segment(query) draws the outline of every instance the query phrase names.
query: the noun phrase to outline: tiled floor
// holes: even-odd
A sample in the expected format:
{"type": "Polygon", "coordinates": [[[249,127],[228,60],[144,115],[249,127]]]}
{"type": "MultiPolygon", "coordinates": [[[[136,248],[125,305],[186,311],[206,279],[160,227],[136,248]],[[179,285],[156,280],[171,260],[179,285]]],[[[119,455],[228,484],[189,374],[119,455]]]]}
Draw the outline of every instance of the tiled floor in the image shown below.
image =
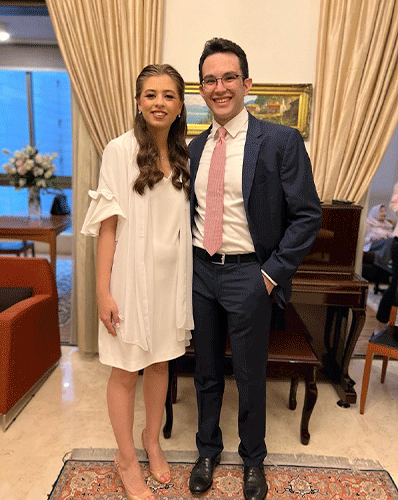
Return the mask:
{"type": "MultiPolygon", "coordinates": [[[[100,364],[97,357],[89,358],[81,356],[75,347],[63,347],[61,363],[40,390],[5,433],[0,433],[0,500],[45,500],[62,466],[62,457],[73,448],[116,448],[108,418],[105,399],[105,391],[109,368],[100,364]]],[[[377,460],[387,469],[398,485],[398,427],[397,423],[398,407],[398,362],[390,361],[385,385],[380,383],[381,362],[376,360],[373,367],[366,408],[364,415],[359,415],[359,404],[344,409],[337,406],[338,397],[332,385],[327,382],[318,382],[319,398],[310,422],[311,441],[308,446],[301,445],[299,438],[300,412],[303,396],[303,386],[299,386],[297,410],[293,412],[287,408],[289,382],[282,380],[270,380],[268,384],[267,405],[267,444],[270,453],[305,454],[377,460]]],[[[162,441],[165,450],[195,450],[196,405],[192,377],[179,377],[178,401],[174,408],[175,418],[172,439],[162,441]]],[[[237,395],[234,380],[227,379],[222,418],[225,450],[236,451],[238,445],[236,415],[237,395]]],[[[362,359],[352,359],[349,375],[357,382],[357,390],[359,394],[364,363],[362,359]]],[[[137,397],[136,427],[134,433],[137,441],[144,424],[143,403],[140,390],[137,397]]]]}

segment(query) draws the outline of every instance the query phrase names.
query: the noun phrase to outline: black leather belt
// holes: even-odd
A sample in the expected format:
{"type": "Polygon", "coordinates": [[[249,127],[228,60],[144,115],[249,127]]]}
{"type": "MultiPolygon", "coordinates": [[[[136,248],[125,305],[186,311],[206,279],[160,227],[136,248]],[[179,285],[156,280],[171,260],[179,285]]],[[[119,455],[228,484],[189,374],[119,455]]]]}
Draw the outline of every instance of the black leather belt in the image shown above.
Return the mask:
{"type": "Polygon", "coordinates": [[[234,263],[253,262],[258,261],[256,253],[236,254],[222,254],[218,253],[211,255],[205,250],[199,247],[194,247],[194,255],[198,256],[200,259],[217,264],[222,265],[226,263],[234,263]]]}

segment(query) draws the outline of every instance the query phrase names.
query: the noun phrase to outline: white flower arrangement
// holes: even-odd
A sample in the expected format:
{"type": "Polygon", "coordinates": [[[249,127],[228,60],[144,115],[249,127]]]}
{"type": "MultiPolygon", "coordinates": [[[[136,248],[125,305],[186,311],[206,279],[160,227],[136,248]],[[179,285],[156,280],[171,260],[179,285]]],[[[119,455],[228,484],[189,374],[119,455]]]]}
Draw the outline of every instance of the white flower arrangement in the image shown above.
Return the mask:
{"type": "MultiPolygon", "coordinates": [[[[57,153],[41,155],[36,148],[32,146],[26,146],[20,151],[15,151],[13,156],[10,158],[8,163],[3,164],[3,168],[9,176],[10,184],[18,190],[27,187],[45,188],[56,188],[56,177],[54,173],[57,170],[53,163],[54,159],[57,157],[57,153]]],[[[10,151],[3,149],[3,153],[7,155],[11,155],[10,151]]]]}

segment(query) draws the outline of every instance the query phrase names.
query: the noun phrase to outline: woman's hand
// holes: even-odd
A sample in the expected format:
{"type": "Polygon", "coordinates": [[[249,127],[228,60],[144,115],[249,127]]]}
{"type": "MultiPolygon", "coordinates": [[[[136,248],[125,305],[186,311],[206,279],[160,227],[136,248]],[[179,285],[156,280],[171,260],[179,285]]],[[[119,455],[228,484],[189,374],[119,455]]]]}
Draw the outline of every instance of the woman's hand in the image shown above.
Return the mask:
{"type": "Polygon", "coordinates": [[[97,300],[98,304],[98,311],[100,320],[102,321],[108,332],[110,335],[117,336],[116,328],[119,328],[120,324],[118,309],[115,301],[110,293],[106,294],[98,294],[97,300]]]}

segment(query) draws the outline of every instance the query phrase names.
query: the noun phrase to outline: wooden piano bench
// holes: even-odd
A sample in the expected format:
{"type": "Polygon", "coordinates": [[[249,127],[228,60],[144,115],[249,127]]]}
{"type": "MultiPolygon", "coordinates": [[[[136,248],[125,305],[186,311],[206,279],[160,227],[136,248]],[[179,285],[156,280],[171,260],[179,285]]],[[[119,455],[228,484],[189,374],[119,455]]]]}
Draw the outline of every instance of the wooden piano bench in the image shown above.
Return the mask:
{"type": "Polygon", "coordinates": [[[310,336],[306,328],[299,315],[292,304],[288,304],[285,316],[286,322],[284,330],[275,329],[270,332],[268,354],[267,377],[290,377],[291,381],[288,407],[293,411],[297,406],[296,396],[299,379],[303,379],[305,383],[305,394],[301,420],[300,433],[301,443],[307,445],[310,439],[310,435],[308,430],[310,418],[316,402],[317,398],[316,374],[321,364],[314,351],[311,344],[310,336]]]}
{"type": "MultiPolygon", "coordinates": [[[[305,394],[300,427],[300,438],[302,444],[307,445],[310,439],[309,428],[309,421],[317,399],[316,373],[321,364],[312,348],[309,334],[293,305],[289,304],[286,311],[286,324],[283,330],[275,329],[270,332],[267,372],[267,377],[289,377],[291,381],[288,407],[293,411],[297,405],[296,396],[299,380],[303,379],[305,383],[305,394]]],[[[165,438],[170,438],[173,424],[173,404],[177,399],[177,382],[178,372],[183,360],[194,357],[194,348],[192,342],[183,357],[169,362],[169,384],[166,402],[166,421],[163,432],[165,438]]],[[[230,345],[227,341],[226,357],[231,358],[230,345]]]]}

